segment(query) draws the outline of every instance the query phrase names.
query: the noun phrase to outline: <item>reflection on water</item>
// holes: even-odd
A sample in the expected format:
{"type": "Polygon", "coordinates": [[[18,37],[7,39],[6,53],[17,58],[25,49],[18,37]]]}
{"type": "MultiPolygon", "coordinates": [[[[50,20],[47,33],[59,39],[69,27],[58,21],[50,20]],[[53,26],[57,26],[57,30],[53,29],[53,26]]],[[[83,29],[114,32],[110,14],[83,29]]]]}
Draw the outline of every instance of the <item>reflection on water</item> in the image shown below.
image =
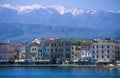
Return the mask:
{"type": "Polygon", "coordinates": [[[118,69],[119,75],[120,73],[120,66],[118,69]]]}
{"type": "Polygon", "coordinates": [[[120,68],[110,68],[94,67],[0,67],[0,78],[120,78],[120,68]]]}

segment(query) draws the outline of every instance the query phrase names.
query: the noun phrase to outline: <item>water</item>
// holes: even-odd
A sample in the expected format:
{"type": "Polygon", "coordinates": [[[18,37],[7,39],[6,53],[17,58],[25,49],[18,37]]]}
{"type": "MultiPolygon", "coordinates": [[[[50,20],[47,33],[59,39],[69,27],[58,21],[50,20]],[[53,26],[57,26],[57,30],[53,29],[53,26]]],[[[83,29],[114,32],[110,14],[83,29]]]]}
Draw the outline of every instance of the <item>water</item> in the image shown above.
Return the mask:
{"type": "Polygon", "coordinates": [[[120,67],[119,69],[115,68],[110,68],[94,67],[0,67],[0,78],[120,78],[120,67]]]}

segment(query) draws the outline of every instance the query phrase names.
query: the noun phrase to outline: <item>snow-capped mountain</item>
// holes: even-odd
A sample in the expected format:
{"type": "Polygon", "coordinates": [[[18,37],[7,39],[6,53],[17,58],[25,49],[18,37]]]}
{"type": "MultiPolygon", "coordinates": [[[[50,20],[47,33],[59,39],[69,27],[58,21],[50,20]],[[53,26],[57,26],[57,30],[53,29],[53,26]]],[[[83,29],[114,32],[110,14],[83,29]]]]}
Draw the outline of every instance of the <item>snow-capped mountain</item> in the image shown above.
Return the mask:
{"type": "MultiPolygon", "coordinates": [[[[74,8],[65,8],[64,6],[58,5],[44,6],[37,4],[36,4],[29,6],[13,6],[9,4],[3,4],[5,5],[0,5],[1,8],[6,8],[10,9],[15,10],[19,13],[29,13],[36,9],[36,10],[41,9],[45,9],[45,10],[49,12],[47,13],[51,13],[51,8],[55,9],[59,14],[63,15],[67,13],[71,13],[73,15],[77,15],[81,14],[86,13],[94,14],[97,13],[97,10],[85,10],[74,8]]],[[[111,10],[111,12],[112,12],[112,11],[111,10]]]]}
{"type": "Polygon", "coordinates": [[[109,26],[105,24],[111,23],[110,24],[111,26],[112,24],[111,25],[112,22],[115,26],[115,24],[120,25],[118,21],[120,20],[120,15],[119,11],[109,11],[109,12],[98,10],[84,10],[76,8],[67,8],[63,6],[57,5],[52,5],[44,6],[37,4],[25,6],[16,6],[18,5],[14,6],[9,4],[3,4],[5,5],[0,5],[0,22],[15,23],[25,23],[40,24],[55,25],[70,26],[74,26],[89,27],[93,27],[97,25],[98,26],[104,22],[104,25],[107,26],[109,26]]]}
{"type": "MultiPolygon", "coordinates": [[[[96,9],[90,10],[85,10],[77,8],[67,8],[63,6],[57,5],[53,5],[43,6],[38,4],[23,6],[13,5],[7,4],[3,4],[5,5],[0,5],[0,29],[4,30],[4,27],[2,26],[6,26],[5,28],[10,25],[10,26],[13,25],[15,26],[13,27],[18,26],[14,23],[18,23],[18,25],[23,25],[25,26],[27,24],[31,24],[30,27],[32,27],[34,34],[35,32],[42,35],[43,33],[45,37],[45,33],[47,34],[46,36],[48,36],[47,31],[44,27],[42,27],[43,29],[40,28],[42,24],[44,26],[48,25],[49,26],[50,24],[50,28],[53,30],[49,31],[49,32],[53,34],[54,32],[58,33],[56,36],[58,35],[62,37],[63,35],[65,38],[65,34],[67,38],[68,36],[66,33],[71,33],[74,38],[86,38],[85,36],[91,32],[92,32],[89,38],[101,37],[110,37],[110,36],[114,38],[120,38],[118,35],[120,30],[120,11],[112,11],[114,10],[109,11],[95,10],[96,9]],[[38,24],[38,30],[36,30],[36,28],[34,24],[38,24]],[[56,25],[58,28],[59,26],[58,31],[60,30],[60,32],[56,32],[56,25]],[[65,31],[63,32],[61,32],[64,26],[65,27],[66,27],[65,31]],[[74,32],[73,28],[75,28],[76,32],[74,32]],[[87,34],[83,36],[83,35],[81,33],[87,34]],[[88,29],[90,30],[88,33],[88,29]],[[42,32],[40,33],[38,33],[40,31],[42,32]],[[59,33],[63,33],[61,35],[59,33]],[[33,27],[31,26],[32,24],[33,26],[33,27]],[[74,33],[74,34],[72,33],[73,31],[74,33]],[[6,24],[3,24],[4,23],[6,24]]],[[[31,35],[32,34],[26,33],[29,32],[28,30],[24,31],[24,29],[20,29],[21,33],[19,33],[17,34],[22,34],[22,37],[24,33],[31,35]]],[[[26,29],[27,27],[29,30],[29,25],[27,25],[26,29]]],[[[14,30],[21,28],[20,26],[19,27],[14,30]]],[[[70,38],[72,36],[70,35],[69,35],[70,38]]],[[[0,32],[0,36],[1,34],[2,32],[0,32]]],[[[3,36],[4,34],[4,33],[2,34],[3,36]]],[[[12,28],[11,31],[13,30],[12,28]]],[[[8,28],[10,28],[9,26],[8,28]]],[[[7,38],[6,36],[5,38],[7,38]]],[[[3,37],[2,39],[4,39],[3,37]]]]}

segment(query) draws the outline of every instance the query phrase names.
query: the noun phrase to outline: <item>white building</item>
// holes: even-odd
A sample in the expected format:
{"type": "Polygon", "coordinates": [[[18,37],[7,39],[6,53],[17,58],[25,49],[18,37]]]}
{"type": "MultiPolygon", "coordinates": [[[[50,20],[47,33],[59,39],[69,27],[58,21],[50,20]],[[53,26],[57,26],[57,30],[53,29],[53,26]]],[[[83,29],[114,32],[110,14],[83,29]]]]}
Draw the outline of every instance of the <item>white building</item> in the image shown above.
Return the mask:
{"type": "Polygon", "coordinates": [[[93,40],[92,44],[91,49],[93,55],[92,56],[93,59],[100,60],[108,60],[115,61],[115,42],[112,40],[93,40]]]}
{"type": "Polygon", "coordinates": [[[24,61],[26,60],[26,46],[24,46],[20,48],[19,56],[19,60],[24,61]]]}
{"type": "Polygon", "coordinates": [[[44,44],[32,43],[28,48],[27,54],[27,58],[29,62],[36,62],[38,63],[43,62],[41,63],[49,62],[51,58],[50,51],[50,50],[49,46],[47,46],[44,44]]]}
{"type": "Polygon", "coordinates": [[[91,58],[92,57],[92,53],[91,50],[82,50],[80,54],[80,57],[83,58],[91,58]]]}

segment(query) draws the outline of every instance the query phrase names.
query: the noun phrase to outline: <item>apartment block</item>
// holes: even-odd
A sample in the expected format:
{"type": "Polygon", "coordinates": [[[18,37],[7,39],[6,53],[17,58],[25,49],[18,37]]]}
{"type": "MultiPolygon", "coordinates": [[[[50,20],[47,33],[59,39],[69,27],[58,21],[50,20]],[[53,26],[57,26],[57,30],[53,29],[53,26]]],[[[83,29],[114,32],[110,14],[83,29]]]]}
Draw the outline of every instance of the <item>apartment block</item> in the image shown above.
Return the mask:
{"type": "Polygon", "coordinates": [[[106,60],[115,61],[116,60],[115,57],[115,45],[116,45],[114,40],[108,40],[110,39],[106,40],[108,39],[104,40],[98,40],[100,39],[96,40],[93,40],[92,43],[91,50],[93,55],[92,58],[98,60],[106,60]]]}

